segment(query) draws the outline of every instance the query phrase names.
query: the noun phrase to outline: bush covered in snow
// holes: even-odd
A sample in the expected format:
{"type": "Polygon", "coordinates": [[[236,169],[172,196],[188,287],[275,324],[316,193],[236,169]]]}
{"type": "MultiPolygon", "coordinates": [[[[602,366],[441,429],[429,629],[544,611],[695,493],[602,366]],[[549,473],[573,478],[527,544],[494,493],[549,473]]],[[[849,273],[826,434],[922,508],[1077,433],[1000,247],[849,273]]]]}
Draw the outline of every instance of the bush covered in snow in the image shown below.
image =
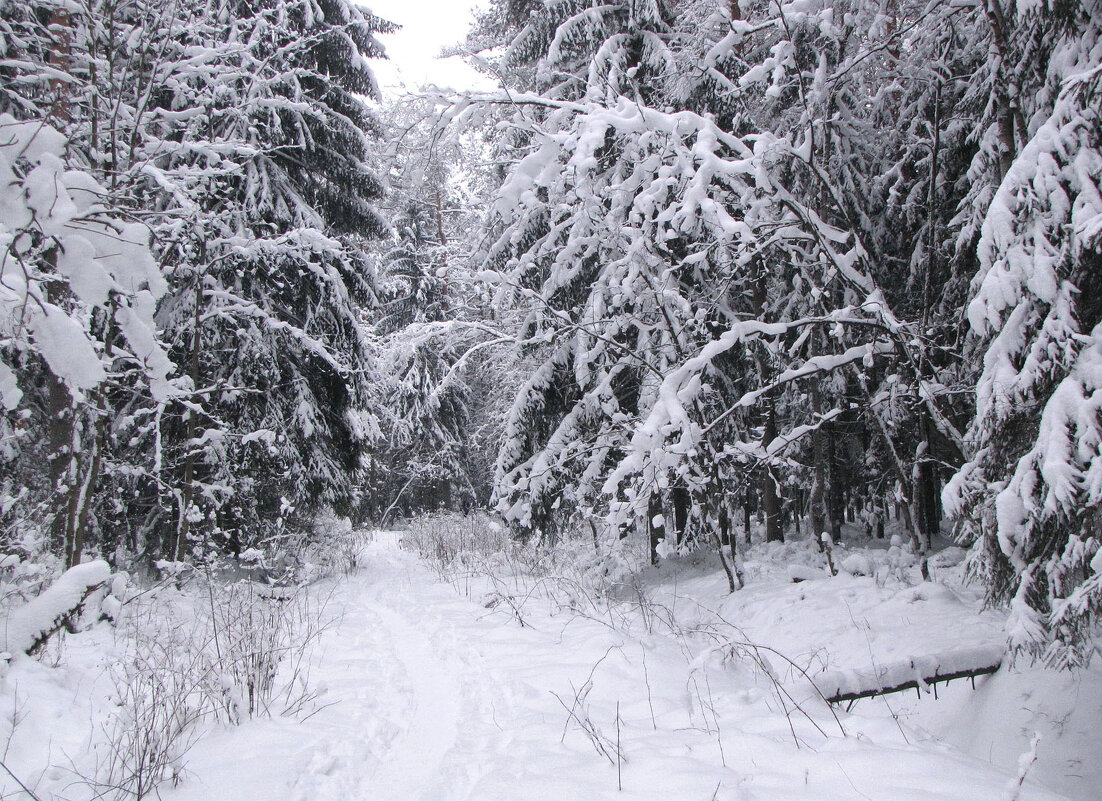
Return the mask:
{"type": "Polygon", "coordinates": [[[92,737],[97,759],[94,775],[82,778],[107,798],[148,798],[164,783],[180,781],[189,749],[216,723],[240,724],[254,717],[307,715],[315,709],[319,691],[311,684],[308,654],[322,632],[334,621],[326,608],[327,593],[308,587],[278,587],[247,580],[221,581],[188,570],[158,585],[126,592],[118,622],[117,659],[109,667],[114,708],[100,736],[92,737]]]}

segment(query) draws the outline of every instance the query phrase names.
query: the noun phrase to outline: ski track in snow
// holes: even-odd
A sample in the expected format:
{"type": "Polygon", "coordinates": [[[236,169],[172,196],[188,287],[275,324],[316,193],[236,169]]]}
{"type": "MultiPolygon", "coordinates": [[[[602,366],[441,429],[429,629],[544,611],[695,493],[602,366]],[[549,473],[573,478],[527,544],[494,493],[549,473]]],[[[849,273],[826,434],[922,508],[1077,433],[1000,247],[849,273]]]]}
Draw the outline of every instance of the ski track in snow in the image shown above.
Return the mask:
{"type": "Polygon", "coordinates": [[[371,550],[371,565],[365,572],[342,583],[333,599],[344,607],[341,621],[327,636],[319,670],[334,704],[307,723],[328,731],[304,758],[294,781],[299,801],[327,798],[366,799],[373,801],[415,801],[442,798],[439,782],[445,757],[455,747],[458,729],[460,688],[431,639],[435,631],[409,619],[395,606],[411,593],[410,562],[399,552],[396,538],[384,536],[371,550]],[[386,725],[379,729],[372,726],[381,711],[386,725]]]}
{"type": "Polygon", "coordinates": [[[406,670],[413,694],[413,713],[408,728],[394,745],[372,780],[373,797],[379,801],[406,801],[434,797],[429,792],[445,756],[455,745],[459,715],[458,690],[425,636],[400,615],[377,604],[374,610],[399,649],[397,654],[406,670]]]}

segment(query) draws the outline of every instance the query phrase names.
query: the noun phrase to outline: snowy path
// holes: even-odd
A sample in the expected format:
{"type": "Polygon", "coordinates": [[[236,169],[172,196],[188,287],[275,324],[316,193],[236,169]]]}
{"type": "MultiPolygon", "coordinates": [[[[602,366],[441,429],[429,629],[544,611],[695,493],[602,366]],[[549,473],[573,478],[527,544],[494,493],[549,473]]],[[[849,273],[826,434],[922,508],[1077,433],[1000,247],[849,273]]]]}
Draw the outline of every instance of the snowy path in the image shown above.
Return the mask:
{"type": "MultiPolygon", "coordinates": [[[[323,637],[311,678],[315,687],[324,687],[323,709],[302,723],[286,720],[255,720],[204,738],[188,756],[189,780],[165,796],[176,801],[208,801],[213,798],[244,801],[337,799],[383,801],[417,801],[421,799],[469,799],[469,767],[458,760],[461,714],[478,713],[491,688],[475,651],[458,646],[450,620],[479,623],[470,613],[471,605],[456,599],[450,588],[438,586],[415,558],[399,549],[396,535],[384,534],[369,548],[364,569],[337,584],[326,608],[341,618],[323,637]]],[[[464,744],[481,749],[486,744],[476,738],[477,727],[464,726],[464,744]]]]}
{"type": "MultiPolygon", "coordinates": [[[[163,795],[166,801],[589,801],[598,799],[684,801],[836,801],[878,799],[894,801],[1005,801],[1008,776],[935,742],[913,743],[898,726],[846,721],[851,736],[825,739],[808,724],[796,726],[804,745],[795,747],[787,721],[762,689],[748,686],[743,673],[717,662],[710,670],[664,637],[635,640],[596,621],[534,615],[527,627],[457,596],[450,586],[438,584],[414,556],[399,549],[396,535],[384,534],[368,548],[361,571],[336,585],[330,605],[343,616],[324,636],[312,680],[326,685],[329,705],[304,722],[260,719],[207,737],[189,754],[187,781],[163,795]],[[575,709],[613,754],[619,719],[625,763],[620,766],[624,790],[617,791],[617,767],[599,753],[579,726],[569,722],[559,698],[570,704],[588,681],[589,689],[575,709]]],[[[1058,797],[1027,786],[1021,801],[1049,801],[1058,797]]]]}
{"type": "Polygon", "coordinates": [[[407,728],[391,749],[389,757],[383,762],[371,780],[375,797],[383,801],[405,801],[430,797],[433,777],[439,774],[444,757],[455,746],[459,713],[458,688],[424,635],[400,615],[378,604],[374,608],[387,634],[399,648],[397,655],[403,666],[413,694],[413,710],[407,728]]]}

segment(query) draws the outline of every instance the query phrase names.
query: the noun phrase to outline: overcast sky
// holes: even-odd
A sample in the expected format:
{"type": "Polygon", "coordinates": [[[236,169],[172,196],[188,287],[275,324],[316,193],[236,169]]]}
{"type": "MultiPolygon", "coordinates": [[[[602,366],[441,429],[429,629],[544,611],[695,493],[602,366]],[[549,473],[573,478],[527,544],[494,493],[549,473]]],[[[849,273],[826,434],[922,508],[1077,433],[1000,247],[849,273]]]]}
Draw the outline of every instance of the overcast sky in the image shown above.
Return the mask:
{"type": "Polygon", "coordinates": [[[472,18],[472,9],[485,3],[478,0],[361,0],[361,4],[379,16],[404,26],[399,32],[381,37],[390,60],[372,62],[376,75],[385,95],[395,96],[404,90],[415,91],[423,84],[433,84],[445,88],[461,89],[478,88],[489,89],[495,86],[457,57],[436,59],[442,48],[462,42],[472,18]]]}

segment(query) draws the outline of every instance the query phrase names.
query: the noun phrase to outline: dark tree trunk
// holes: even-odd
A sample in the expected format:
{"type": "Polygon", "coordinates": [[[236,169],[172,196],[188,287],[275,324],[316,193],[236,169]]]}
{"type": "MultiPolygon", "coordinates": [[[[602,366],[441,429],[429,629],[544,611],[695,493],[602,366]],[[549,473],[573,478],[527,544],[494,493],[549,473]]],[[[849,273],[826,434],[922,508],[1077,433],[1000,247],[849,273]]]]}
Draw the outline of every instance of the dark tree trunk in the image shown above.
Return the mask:
{"type": "MultiPolygon", "coordinates": [[[[766,538],[768,542],[782,542],[784,538],[781,511],[781,504],[774,473],[771,467],[767,467],[763,478],[762,497],[762,504],[765,518],[766,538]]],[[[767,443],[777,436],[775,411],[774,404],[770,402],[764,438],[767,443]]]]}
{"type": "Polygon", "coordinates": [[[728,501],[726,495],[720,495],[717,524],[718,526],[721,544],[734,548],[734,539],[732,535],[732,527],[730,511],[728,501]]]}
{"type": "Polygon", "coordinates": [[[74,414],[71,397],[62,380],[47,369],[46,380],[47,400],[49,417],[48,426],[48,439],[49,445],[48,468],[51,487],[56,496],[55,511],[50,527],[51,547],[58,553],[66,553],[68,549],[68,516],[72,480],[70,476],[74,414]]]}
{"type": "Polygon", "coordinates": [[[812,433],[813,477],[809,505],[809,516],[811,524],[812,536],[818,542],[826,531],[825,504],[826,467],[825,463],[826,451],[824,444],[824,436],[820,430],[812,433]]]}
{"type": "Polygon", "coordinates": [[[692,506],[691,494],[685,486],[675,486],[671,491],[671,498],[674,515],[674,525],[676,533],[676,542],[679,547],[684,545],[687,533],[690,513],[692,506]]]}
{"type": "Polygon", "coordinates": [[[752,518],[754,510],[754,494],[748,485],[744,490],[743,503],[743,526],[745,541],[749,545],[751,541],[751,532],[752,518]]]}
{"type": "Polygon", "coordinates": [[[829,423],[826,429],[826,443],[828,463],[828,494],[827,503],[830,520],[830,533],[835,544],[840,542],[842,537],[842,525],[845,515],[845,494],[844,489],[846,477],[838,453],[837,434],[833,425],[829,423]]]}
{"type": "Polygon", "coordinates": [[[656,491],[651,494],[648,502],[647,523],[649,534],[649,545],[651,564],[658,564],[658,543],[665,538],[665,529],[663,513],[663,507],[660,494],[656,491]],[[662,519],[662,524],[656,524],[656,519],[662,519]]]}
{"type": "MultiPolygon", "coordinates": [[[[194,407],[188,410],[185,445],[186,449],[183,479],[179,504],[180,506],[177,525],[165,547],[165,557],[173,561],[179,561],[187,543],[190,527],[189,510],[192,503],[194,491],[195,453],[191,443],[197,435],[198,415],[194,407]]],[[[192,386],[198,390],[199,383],[201,336],[201,305],[203,292],[201,278],[197,277],[195,292],[193,319],[193,332],[191,358],[191,372],[192,386]]],[[[200,253],[205,257],[205,247],[200,253]]]]}
{"type": "Polygon", "coordinates": [[[915,476],[915,508],[916,526],[918,530],[917,554],[924,580],[929,580],[927,557],[933,539],[940,531],[941,510],[940,505],[940,489],[936,464],[933,459],[933,424],[928,414],[923,413],[921,419],[924,437],[916,455],[915,476]]]}

